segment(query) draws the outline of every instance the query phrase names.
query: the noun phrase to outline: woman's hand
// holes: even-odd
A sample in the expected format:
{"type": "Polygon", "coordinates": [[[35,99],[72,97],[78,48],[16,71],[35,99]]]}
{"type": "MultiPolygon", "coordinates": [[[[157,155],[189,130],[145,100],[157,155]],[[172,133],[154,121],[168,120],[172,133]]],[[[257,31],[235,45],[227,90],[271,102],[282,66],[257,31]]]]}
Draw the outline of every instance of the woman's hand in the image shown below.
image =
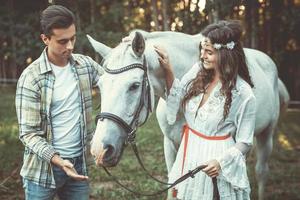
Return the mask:
{"type": "Polygon", "coordinates": [[[212,178],[218,176],[219,174],[219,170],[220,172],[221,167],[218,161],[214,159],[212,160],[211,160],[206,163],[207,167],[205,167],[202,171],[206,173],[206,174],[212,178]]]}
{"type": "Polygon", "coordinates": [[[169,94],[169,91],[172,86],[174,79],[174,75],[173,70],[170,64],[168,55],[165,49],[161,47],[157,46],[154,46],[154,49],[157,53],[159,55],[158,60],[160,64],[160,66],[164,69],[166,82],[167,93],[169,94]]]}
{"type": "Polygon", "coordinates": [[[158,55],[159,55],[158,60],[162,68],[167,71],[172,71],[172,68],[169,62],[169,58],[167,53],[165,49],[163,47],[159,46],[154,46],[154,48],[158,55]]]}

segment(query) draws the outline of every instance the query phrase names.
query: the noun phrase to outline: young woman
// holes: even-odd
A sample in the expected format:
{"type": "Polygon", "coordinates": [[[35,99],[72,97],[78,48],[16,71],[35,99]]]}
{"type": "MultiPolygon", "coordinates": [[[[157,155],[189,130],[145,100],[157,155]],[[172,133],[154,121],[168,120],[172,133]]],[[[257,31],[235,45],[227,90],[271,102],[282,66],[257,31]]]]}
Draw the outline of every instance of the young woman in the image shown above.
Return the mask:
{"type": "Polygon", "coordinates": [[[250,77],[240,39],[243,30],[237,21],[221,21],[207,26],[202,32],[204,38],[200,46],[201,51],[200,61],[193,66],[181,80],[175,79],[166,53],[161,47],[155,47],[159,57],[159,62],[165,71],[168,96],[167,100],[168,112],[168,120],[171,124],[175,122],[177,112],[181,109],[184,113],[187,124],[183,128],[182,141],[179,148],[176,160],[169,174],[169,182],[173,182],[182,175],[202,164],[208,165],[202,171],[206,173],[199,172],[194,178],[190,178],[176,186],[177,198],[187,200],[208,200],[213,199],[213,185],[212,178],[217,176],[217,186],[220,199],[241,200],[249,199],[250,189],[245,160],[245,155],[250,149],[252,145],[255,122],[256,101],[252,90],[253,84],[250,77]]]}

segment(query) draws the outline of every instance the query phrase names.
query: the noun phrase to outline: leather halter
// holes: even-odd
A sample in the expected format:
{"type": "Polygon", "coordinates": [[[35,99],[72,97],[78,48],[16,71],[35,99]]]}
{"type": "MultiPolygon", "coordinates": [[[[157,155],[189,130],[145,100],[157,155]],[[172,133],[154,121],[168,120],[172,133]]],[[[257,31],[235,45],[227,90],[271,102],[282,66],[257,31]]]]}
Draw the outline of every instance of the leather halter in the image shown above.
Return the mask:
{"type": "MultiPolygon", "coordinates": [[[[147,68],[145,56],[144,55],[143,61],[143,65],[138,63],[129,65],[119,69],[111,70],[113,69],[104,68],[107,73],[112,74],[119,74],[123,72],[128,71],[132,69],[139,68],[143,70],[144,72],[143,79],[141,96],[140,97],[140,101],[133,118],[130,124],[126,123],[123,119],[116,115],[111,113],[106,112],[102,112],[97,115],[95,121],[97,125],[98,120],[108,119],[111,120],[117,124],[122,128],[123,128],[125,132],[127,135],[127,139],[124,144],[130,144],[133,150],[138,161],[142,168],[147,174],[149,176],[156,181],[162,183],[162,184],[171,185],[171,184],[162,181],[156,178],[152,175],[149,172],[144,165],[140,156],[139,155],[138,149],[135,143],[136,133],[138,126],[140,126],[144,124],[147,120],[149,115],[149,112],[152,112],[151,101],[151,96],[150,85],[147,73],[147,68]],[[148,98],[148,102],[147,113],[145,120],[141,123],[138,122],[139,116],[144,105],[144,101],[145,97],[148,98]]],[[[108,172],[108,170],[104,167],[105,171],[108,172]]]]}
{"type": "Polygon", "coordinates": [[[143,76],[142,89],[139,103],[132,120],[129,124],[126,122],[120,117],[114,114],[106,112],[102,112],[97,115],[95,121],[97,125],[98,120],[108,119],[113,121],[125,130],[127,138],[125,142],[125,144],[132,143],[134,143],[136,135],[136,131],[138,127],[139,126],[143,125],[147,120],[149,115],[149,112],[152,112],[151,103],[151,96],[150,85],[147,72],[146,60],[144,56],[143,60],[143,64],[137,63],[126,66],[122,68],[116,69],[110,69],[106,67],[104,67],[105,71],[110,74],[120,74],[120,73],[128,71],[132,69],[139,68],[143,70],[144,72],[143,76]],[[145,120],[143,122],[139,122],[139,117],[142,109],[145,104],[144,99],[145,95],[148,99],[147,112],[145,120]]]}

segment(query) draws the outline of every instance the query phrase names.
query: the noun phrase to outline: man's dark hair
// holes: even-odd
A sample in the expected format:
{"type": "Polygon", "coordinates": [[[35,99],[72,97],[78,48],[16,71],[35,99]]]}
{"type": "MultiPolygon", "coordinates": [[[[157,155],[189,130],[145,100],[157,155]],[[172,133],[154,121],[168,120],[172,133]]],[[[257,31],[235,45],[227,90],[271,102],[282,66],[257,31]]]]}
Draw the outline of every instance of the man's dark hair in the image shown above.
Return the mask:
{"type": "Polygon", "coordinates": [[[63,6],[59,5],[52,5],[48,7],[41,13],[40,18],[41,32],[47,36],[48,37],[50,37],[53,33],[53,29],[58,28],[67,28],[73,24],[75,24],[75,17],[73,13],[70,10],[63,6]]]}

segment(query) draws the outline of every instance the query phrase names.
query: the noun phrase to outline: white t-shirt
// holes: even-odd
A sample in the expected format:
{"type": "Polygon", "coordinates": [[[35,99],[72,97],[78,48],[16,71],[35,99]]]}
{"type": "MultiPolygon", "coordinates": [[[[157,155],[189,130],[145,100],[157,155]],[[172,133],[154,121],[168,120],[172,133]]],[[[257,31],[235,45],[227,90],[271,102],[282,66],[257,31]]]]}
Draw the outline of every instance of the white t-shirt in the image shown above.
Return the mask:
{"type": "Polygon", "coordinates": [[[51,108],[50,108],[52,120],[53,141],[53,145],[56,150],[60,153],[61,157],[76,157],[82,155],[82,150],[80,128],[80,119],[81,113],[80,98],[76,79],[70,63],[63,67],[57,66],[51,63],[52,68],[55,76],[54,88],[52,97],[51,108]]]}

